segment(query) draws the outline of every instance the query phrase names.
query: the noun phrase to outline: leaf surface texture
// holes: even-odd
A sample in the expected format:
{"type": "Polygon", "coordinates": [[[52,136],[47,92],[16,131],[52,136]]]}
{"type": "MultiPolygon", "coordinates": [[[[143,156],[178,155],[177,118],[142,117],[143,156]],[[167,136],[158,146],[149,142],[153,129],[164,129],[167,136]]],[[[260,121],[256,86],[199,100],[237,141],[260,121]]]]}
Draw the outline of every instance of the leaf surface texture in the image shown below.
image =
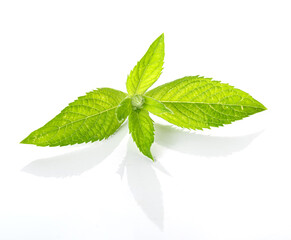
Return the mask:
{"type": "Polygon", "coordinates": [[[146,53],[133,69],[130,73],[127,79],[126,85],[127,91],[129,95],[142,94],[158,79],[161,73],[163,68],[164,54],[164,34],[160,35],[151,45],[146,53]]]}
{"type": "Polygon", "coordinates": [[[123,122],[129,115],[132,110],[131,100],[132,99],[128,97],[121,101],[121,102],[118,106],[116,110],[116,114],[118,121],[123,122]]]}
{"type": "Polygon", "coordinates": [[[141,152],[146,156],[152,159],[153,160],[152,154],[151,154],[150,150],[151,146],[154,141],[154,129],[153,122],[149,115],[148,111],[142,109],[140,110],[132,111],[129,117],[129,130],[131,134],[134,141],[141,152]]]}
{"type": "Polygon", "coordinates": [[[151,97],[161,102],[175,114],[166,113],[157,115],[171,123],[181,127],[192,129],[199,129],[222,126],[225,124],[229,124],[234,121],[239,120],[255,113],[260,112],[267,109],[262,104],[253,98],[247,93],[233,87],[227,84],[221,83],[218,81],[213,81],[212,79],[199,76],[188,76],[162,85],[146,93],[146,95],[151,97]]]}
{"type": "Polygon", "coordinates": [[[164,104],[159,101],[148,96],[143,96],[145,100],[145,102],[143,108],[148,111],[154,114],[162,114],[167,112],[168,113],[172,113],[170,109],[167,108],[164,104]]]}
{"type": "Polygon", "coordinates": [[[42,127],[32,133],[21,142],[28,144],[34,144],[40,146],[60,146],[71,145],[73,144],[101,140],[107,138],[115,132],[119,128],[122,123],[118,121],[115,112],[117,107],[120,103],[127,95],[120,91],[109,88],[101,88],[90,92],[71,103],[54,118],[42,127]]]}

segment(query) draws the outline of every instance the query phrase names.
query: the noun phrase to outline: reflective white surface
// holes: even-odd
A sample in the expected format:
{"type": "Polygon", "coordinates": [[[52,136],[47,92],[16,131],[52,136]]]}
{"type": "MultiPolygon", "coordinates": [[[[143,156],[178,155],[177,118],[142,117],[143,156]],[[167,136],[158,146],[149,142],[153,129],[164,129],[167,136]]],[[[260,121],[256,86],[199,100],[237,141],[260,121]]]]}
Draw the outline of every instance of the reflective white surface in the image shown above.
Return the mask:
{"type": "Polygon", "coordinates": [[[1,81],[0,156],[0,240],[17,240],[142,239],[214,239],[231,240],[235,239],[252,240],[291,239],[291,199],[290,116],[290,42],[288,1],[183,1],[148,1],[143,3],[136,1],[91,1],[75,2],[62,1],[1,1],[0,6],[0,77],[1,81]],[[152,162],[140,154],[128,133],[127,123],[113,136],[105,141],[59,148],[45,148],[18,144],[25,136],[52,118],[71,101],[96,87],[110,87],[125,90],[126,76],[151,43],[161,32],[165,32],[166,59],[164,72],[155,86],[188,75],[202,75],[226,82],[248,92],[264,104],[268,110],[222,128],[202,131],[188,131],[179,129],[155,117],[155,142],[151,148],[156,161],[152,162]]]}

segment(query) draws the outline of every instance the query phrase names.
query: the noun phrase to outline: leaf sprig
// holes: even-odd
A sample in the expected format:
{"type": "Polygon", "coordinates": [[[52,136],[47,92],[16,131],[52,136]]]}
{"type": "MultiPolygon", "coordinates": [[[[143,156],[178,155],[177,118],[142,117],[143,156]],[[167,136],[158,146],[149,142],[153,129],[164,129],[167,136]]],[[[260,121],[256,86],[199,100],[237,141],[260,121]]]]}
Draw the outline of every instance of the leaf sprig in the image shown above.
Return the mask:
{"type": "Polygon", "coordinates": [[[129,74],[126,84],[127,93],[109,88],[100,88],[90,92],[71,103],[54,118],[42,127],[34,131],[20,143],[31,144],[39,146],[63,146],[95,141],[105,139],[118,130],[118,129],[128,117],[129,132],[140,151],[154,161],[150,149],[154,141],[154,129],[153,120],[149,117],[149,112],[160,117],[177,126],[194,130],[199,129],[222,126],[244,118],[250,115],[266,110],[266,107],[245,92],[223,83],[199,76],[188,76],[165,84],[146,92],[158,79],[162,72],[164,59],[164,33],[153,42],[146,53],[129,74]]]}

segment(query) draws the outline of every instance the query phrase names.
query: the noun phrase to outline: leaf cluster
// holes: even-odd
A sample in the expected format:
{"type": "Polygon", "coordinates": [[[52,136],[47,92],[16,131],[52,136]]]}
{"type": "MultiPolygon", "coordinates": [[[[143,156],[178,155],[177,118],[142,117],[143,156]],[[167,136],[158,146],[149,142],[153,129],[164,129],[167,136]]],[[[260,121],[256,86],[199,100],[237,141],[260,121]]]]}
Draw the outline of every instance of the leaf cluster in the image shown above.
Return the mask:
{"type": "Polygon", "coordinates": [[[140,151],[146,156],[153,160],[150,148],[154,141],[154,125],[149,113],[156,115],[177,126],[194,130],[199,129],[222,126],[244,118],[250,115],[266,110],[264,106],[247,93],[221,82],[199,76],[188,76],[162,85],[154,89],[147,91],[158,79],[162,72],[165,52],[164,47],[164,35],[162,34],[153,42],[145,54],[129,74],[126,84],[127,93],[109,88],[100,88],[90,92],[71,103],[54,118],[42,127],[34,131],[20,143],[31,144],[39,146],[63,146],[106,139],[115,132],[128,117],[129,132],[140,151]]]}

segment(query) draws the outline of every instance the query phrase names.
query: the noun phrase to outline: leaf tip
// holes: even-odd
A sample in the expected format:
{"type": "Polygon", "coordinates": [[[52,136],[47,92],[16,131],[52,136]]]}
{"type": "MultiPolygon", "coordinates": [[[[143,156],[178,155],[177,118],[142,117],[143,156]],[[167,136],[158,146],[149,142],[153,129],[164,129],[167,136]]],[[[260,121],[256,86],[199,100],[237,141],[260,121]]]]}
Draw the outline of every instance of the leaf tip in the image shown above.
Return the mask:
{"type": "Polygon", "coordinates": [[[157,42],[159,44],[163,44],[164,42],[164,33],[163,33],[154,41],[157,42]]]}
{"type": "Polygon", "coordinates": [[[26,138],[21,141],[20,144],[32,144],[31,141],[30,142],[27,136],[26,138]]]}
{"type": "Polygon", "coordinates": [[[118,110],[116,108],[115,114],[116,118],[118,121],[120,123],[124,121],[124,117],[120,114],[118,110]]]}
{"type": "Polygon", "coordinates": [[[154,163],[155,161],[150,151],[148,154],[145,155],[152,160],[154,163]]]}
{"type": "Polygon", "coordinates": [[[117,117],[118,122],[121,123],[126,119],[123,118],[119,118],[117,117]]]}
{"type": "Polygon", "coordinates": [[[268,110],[266,106],[259,102],[258,102],[260,106],[260,112],[267,110],[268,110]]]}

